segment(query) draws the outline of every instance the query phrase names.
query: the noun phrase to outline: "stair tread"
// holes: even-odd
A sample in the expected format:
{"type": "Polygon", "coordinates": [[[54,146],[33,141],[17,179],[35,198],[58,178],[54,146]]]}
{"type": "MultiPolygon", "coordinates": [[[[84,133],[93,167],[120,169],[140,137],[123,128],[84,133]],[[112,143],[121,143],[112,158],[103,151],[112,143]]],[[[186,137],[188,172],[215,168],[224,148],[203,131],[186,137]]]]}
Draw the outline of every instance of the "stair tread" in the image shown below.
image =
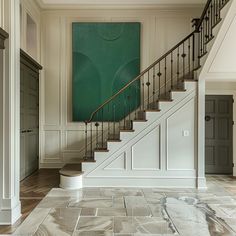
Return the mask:
{"type": "Polygon", "coordinates": [[[81,164],[66,164],[59,172],[61,175],[70,177],[79,176],[83,174],[83,171],[81,171],[81,164]]]}
{"type": "Polygon", "coordinates": [[[120,129],[120,132],[134,132],[134,130],[132,129],[120,129]]]}
{"type": "Polygon", "coordinates": [[[107,142],[121,142],[121,140],[119,139],[108,139],[107,142]]]}
{"type": "Polygon", "coordinates": [[[172,91],[170,92],[186,92],[188,90],[179,88],[175,88],[170,90],[172,91]]]}
{"type": "Polygon", "coordinates": [[[162,110],[158,109],[146,109],[145,112],[160,112],[162,110]]]}
{"type": "Polygon", "coordinates": [[[157,102],[172,102],[174,100],[170,98],[161,98],[157,100],[159,101],[157,102]]]}
{"type": "Polygon", "coordinates": [[[109,150],[105,148],[98,148],[93,150],[95,151],[93,152],[109,152],[109,150]]]}
{"type": "Polygon", "coordinates": [[[80,162],[96,162],[93,157],[84,157],[82,161],[80,162]]]}
{"type": "Polygon", "coordinates": [[[142,119],[134,119],[133,122],[147,122],[146,118],[145,120],[143,119],[142,119]]]}

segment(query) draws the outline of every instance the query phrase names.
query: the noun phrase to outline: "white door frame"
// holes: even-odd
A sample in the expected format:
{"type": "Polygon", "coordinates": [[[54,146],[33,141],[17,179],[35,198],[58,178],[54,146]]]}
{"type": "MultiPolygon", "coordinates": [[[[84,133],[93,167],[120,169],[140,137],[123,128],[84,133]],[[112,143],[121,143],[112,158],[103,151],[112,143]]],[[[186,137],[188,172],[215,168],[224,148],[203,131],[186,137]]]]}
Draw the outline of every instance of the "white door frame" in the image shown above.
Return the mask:
{"type": "Polygon", "coordinates": [[[19,163],[20,157],[20,0],[2,0],[4,4],[0,10],[1,17],[5,21],[1,22],[1,26],[9,35],[9,39],[5,41],[6,48],[4,52],[4,67],[3,86],[0,87],[0,93],[3,94],[3,102],[0,106],[1,111],[0,114],[3,121],[2,124],[3,129],[2,133],[3,137],[0,141],[3,145],[3,149],[0,154],[0,225],[6,225],[13,224],[18,220],[21,215],[21,206],[19,198],[19,177],[20,167],[19,163]]]}

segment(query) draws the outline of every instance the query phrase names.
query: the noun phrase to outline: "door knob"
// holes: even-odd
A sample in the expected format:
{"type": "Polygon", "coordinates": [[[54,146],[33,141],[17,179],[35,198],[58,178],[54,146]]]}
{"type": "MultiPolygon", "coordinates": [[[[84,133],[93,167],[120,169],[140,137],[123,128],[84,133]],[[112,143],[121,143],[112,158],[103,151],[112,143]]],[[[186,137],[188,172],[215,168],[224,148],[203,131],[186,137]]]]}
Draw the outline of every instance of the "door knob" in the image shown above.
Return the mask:
{"type": "Polygon", "coordinates": [[[210,121],[211,119],[211,117],[209,116],[205,116],[205,121],[210,121]]]}
{"type": "Polygon", "coordinates": [[[27,133],[33,132],[33,130],[27,130],[27,133]]]}

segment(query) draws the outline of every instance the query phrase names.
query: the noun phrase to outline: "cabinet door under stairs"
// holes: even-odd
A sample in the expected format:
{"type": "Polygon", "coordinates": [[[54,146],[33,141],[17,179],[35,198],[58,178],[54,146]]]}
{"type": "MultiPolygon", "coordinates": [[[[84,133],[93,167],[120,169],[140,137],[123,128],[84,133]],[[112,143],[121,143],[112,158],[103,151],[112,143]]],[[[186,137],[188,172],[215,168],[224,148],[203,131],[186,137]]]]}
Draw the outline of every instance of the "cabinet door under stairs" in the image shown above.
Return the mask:
{"type": "Polygon", "coordinates": [[[38,71],[33,68],[30,64],[25,63],[24,59],[21,57],[21,68],[20,81],[21,79],[20,88],[21,95],[20,110],[20,146],[21,150],[20,161],[20,179],[23,179],[38,169],[39,147],[39,75],[38,71]]]}

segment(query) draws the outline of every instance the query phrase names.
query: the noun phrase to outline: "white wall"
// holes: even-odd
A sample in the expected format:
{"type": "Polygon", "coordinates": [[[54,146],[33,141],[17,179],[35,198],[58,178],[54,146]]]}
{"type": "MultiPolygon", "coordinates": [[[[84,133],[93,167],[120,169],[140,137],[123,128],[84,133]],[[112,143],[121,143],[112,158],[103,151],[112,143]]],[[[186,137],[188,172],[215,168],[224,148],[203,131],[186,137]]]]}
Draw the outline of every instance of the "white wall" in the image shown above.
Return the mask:
{"type": "Polygon", "coordinates": [[[41,36],[40,38],[41,32],[40,34],[41,28],[41,10],[39,6],[37,5],[36,1],[28,0],[21,0],[21,48],[34,58],[36,61],[40,62],[40,42],[41,36]],[[27,18],[29,19],[30,16],[31,22],[28,21],[28,25],[27,22],[27,18]]]}
{"type": "MultiPolygon", "coordinates": [[[[206,95],[233,95],[234,100],[236,101],[236,82],[226,82],[222,81],[220,82],[207,82],[206,85],[206,95]]],[[[233,169],[233,175],[236,176],[236,125],[234,125],[233,128],[233,161],[235,165],[235,166],[233,169]]],[[[236,102],[234,102],[233,107],[233,120],[236,121],[236,102]]]]}
{"type": "Polygon", "coordinates": [[[72,81],[71,64],[71,22],[107,22],[112,21],[141,22],[142,26],[141,39],[141,67],[143,69],[168,50],[184,37],[192,31],[191,24],[191,19],[200,15],[201,9],[196,8],[160,9],[132,10],[128,9],[116,10],[112,9],[102,10],[44,10],[42,13],[42,37],[41,48],[42,64],[44,68],[41,79],[41,115],[40,120],[41,124],[40,151],[40,157],[41,167],[55,167],[60,166],[65,162],[69,162],[73,157],[80,158],[82,157],[80,152],[83,147],[84,127],[83,123],[71,123],[71,112],[72,114],[71,105],[71,85],[72,81]]]}

